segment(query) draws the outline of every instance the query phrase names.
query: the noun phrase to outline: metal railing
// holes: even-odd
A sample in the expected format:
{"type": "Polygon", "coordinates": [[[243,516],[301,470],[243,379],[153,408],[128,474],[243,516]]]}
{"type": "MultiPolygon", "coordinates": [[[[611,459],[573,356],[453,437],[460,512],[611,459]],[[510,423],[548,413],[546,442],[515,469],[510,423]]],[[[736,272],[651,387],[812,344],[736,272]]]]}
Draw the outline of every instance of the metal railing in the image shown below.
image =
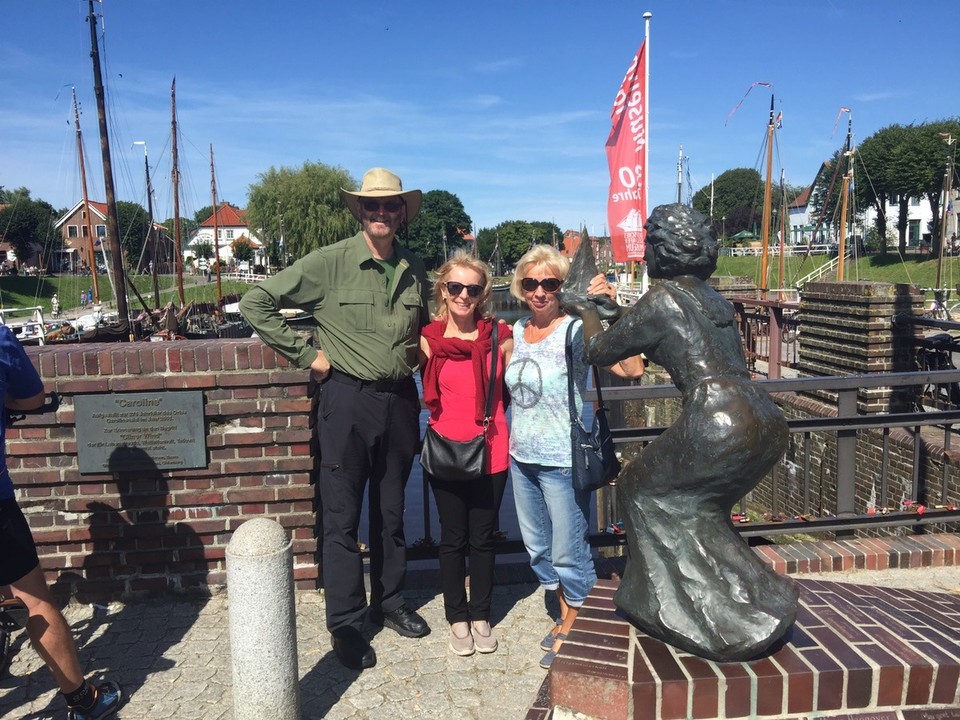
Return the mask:
{"type": "MultiPolygon", "coordinates": [[[[922,461],[930,446],[943,448],[945,457],[949,457],[956,442],[954,426],[960,423],[960,408],[928,409],[867,415],[858,413],[858,394],[867,389],[890,388],[910,394],[920,393],[925,386],[960,383],[960,370],[761,380],[757,381],[779,401],[802,394],[829,392],[836,396],[836,415],[787,419],[798,462],[782,461],[769,475],[772,499],[769,508],[757,508],[757,502],[744,498],[740,504],[742,512],[750,505],[758,519],[735,524],[742,537],[827,533],[842,536],[858,531],[892,531],[904,527],[916,531],[931,524],[960,523],[960,482],[949,473],[950,463],[944,460],[941,477],[932,482],[922,461]],[[857,508],[856,498],[866,495],[857,471],[858,444],[869,443],[882,469],[874,481],[878,485],[877,510],[874,514],[857,508]],[[913,439],[908,469],[892,461],[894,451],[890,433],[899,429],[913,439]],[[785,517],[780,509],[786,507],[784,483],[778,479],[788,472],[795,473],[801,505],[796,513],[785,517]],[[820,468],[819,476],[828,475],[835,488],[835,502],[824,508],[819,495],[814,499],[814,465],[820,468]],[[900,510],[886,511],[892,487],[907,488],[900,510]],[[925,503],[927,496],[935,496],[941,501],[929,508],[925,503]],[[826,443],[835,447],[835,453],[818,452],[826,443]]],[[[606,531],[618,523],[616,496],[616,484],[596,494],[599,524],[589,535],[594,548],[625,545],[626,535],[606,531]]],[[[654,402],[681,398],[674,385],[632,385],[603,387],[604,403],[611,408],[628,401],[654,402]]],[[[614,427],[612,431],[617,444],[639,443],[643,446],[658,437],[668,426],[614,427]]],[[[411,559],[436,558],[438,549],[429,535],[408,550],[411,559]]],[[[525,550],[520,539],[500,539],[496,544],[497,553],[520,553],[525,550]]],[[[430,528],[429,489],[424,486],[424,528],[430,528]]],[[[588,391],[587,400],[595,399],[595,392],[588,391]]],[[[960,452],[956,459],[960,475],[960,452]]]]}
{"type": "MultiPolygon", "coordinates": [[[[950,473],[952,446],[956,441],[954,426],[960,422],[960,408],[925,408],[921,410],[866,415],[858,413],[858,394],[868,389],[898,388],[910,394],[918,394],[923,387],[960,384],[960,370],[944,370],[829,377],[798,378],[757,381],[775,397],[828,391],[836,395],[836,415],[787,419],[792,439],[799,444],[801,462],[797,482],[803,505],[796,517],[779,518],[774,522],[753,522],[738,529],[745,536],[852,531],[870,528],[918,527],[935,523],[960,522],[960,482],[950,473]],[[834,465],[825,469],[836,489],[835,507],[815,508],[812,496],[812,439],[816,434],[831,436],[836,447],[834,465]],[[858,444],[869,441],[879,456],[878,498],[879,512],[871,513],[858,510],[856,505],[858,444]],[[913,439],[909,470],[894,469],[891,459],[891,430],[900,429],[913,439]],[[941,448],[944,455],[942,473],[935,486],[924,467],[922,456],[932,448],[941,448]],[[902,503],[904,510],[890,513],[882,511],[891,500],[890,487],[895,484],[909,489],[902,503]],[[925,504],[927,495],[940,499],[933,508],[925,504]],[[869,438],[862,431],[874,431],[869,438]]],[[[603,389],[606,403],[628,400],[647,401],[681,397],[673,384],[641,387],[603,389]]],[[[661,434],[667,427],[614,428],[615,441],[647,443],[661,434]]],[[[777,516],[780,498],[774,481],[772,504],[766,514],[777,516]]],[[[822,470],[831,459],[821,455],[817,460],[822,470]]]]}
{"type": "Polygon", "coordinates": [[[798,316],[799,303],[791,300],[743,298],[735,297],[729,299],[734,304],[748,369],[756,371],[758,360],[767,364],[766,375],[770,380],[782,377],[784,368],[796,367],[799,359],[799,342],[800,324],[798,316]]]}

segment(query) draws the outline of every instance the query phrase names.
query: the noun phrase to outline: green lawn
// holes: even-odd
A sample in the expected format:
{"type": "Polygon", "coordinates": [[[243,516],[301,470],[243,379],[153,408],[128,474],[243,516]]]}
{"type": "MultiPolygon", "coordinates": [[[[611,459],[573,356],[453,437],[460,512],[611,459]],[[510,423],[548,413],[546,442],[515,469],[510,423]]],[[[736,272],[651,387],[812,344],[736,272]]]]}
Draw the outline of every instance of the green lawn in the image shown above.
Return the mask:
{"type": "MultiPolygon", "coordinates": [[[[50,299],[54,293],[58,294],[62,310],[67,311],[80,306],[80,295],[92,287],[91,277],[63,275],[43,277],[0,276],[0,308],[17,308],[41,306],[46,317],[50,315],[50,299]]],[[[214,277],[209,284],[204,282],[202,277],[190,276],[184,279],[186,301],[216,302],[216,281],[214,277]]],[[[174,276],[160,276],[159,283],[161,294],[161,306],[171,300],[178,305],[174,276]]],[[[153,304],[153,280],[147,276],[137,276],[133,278],[136,287],[148,304],[153,304]]],[[[113,292],[106,277],[99,277],[100,301],[108,305],[113,301],[113,292]]],[[[251,285],[234,282],[222,282],[222,295],[243,294],[251,285]]],[[[128,301],[132,313],[142,309],[134,293],[129,293],[128,301]]]]}
{"type": "MultiPolygon", "coordinates": [[[[844,263],[844,281],[869,281],[914,284],[926,289],[936,285],[937,261],[925,255],[909,255],[902,259],[895,253],[889,253],[884,257],[873,255],[844,263]]],[[[720,257],[715,275],[750,276],[759,285],[761,261],[759,257],[720,257]]],[[[798,280],[830,260],[825,256],[812,256],[804,262],[802,258],[785,258],[784,279],[782,287],[794,287],[798,280]]],[[[944,257],[940,284],[955,291],[960,279],[960,257],[944,257]]],[[[769,257],[768,286],[772,288],[781,287],[779,280],[779,257],[769,257]]],[[[821,278],[825,280],[837,280],[835,271],[821,278]]]]}

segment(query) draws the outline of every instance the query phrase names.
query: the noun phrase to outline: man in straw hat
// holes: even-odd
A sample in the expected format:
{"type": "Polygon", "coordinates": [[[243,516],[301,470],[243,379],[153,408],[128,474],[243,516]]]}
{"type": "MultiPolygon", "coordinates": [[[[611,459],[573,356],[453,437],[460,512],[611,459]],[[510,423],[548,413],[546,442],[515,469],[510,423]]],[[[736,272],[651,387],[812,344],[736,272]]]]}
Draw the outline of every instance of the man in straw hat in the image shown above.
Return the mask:
{"type": "Polygon", "coordinates": [[[354,236],[312,252],[247,292],[240,302],[240,310],[262,340],[299,368],[309,368],[319,384],[316,425],[321,463],[318,485],[322,527],[322,572],[326,601],[326,618],[336,654],[344,665],[357,670],[375,665],[375,652],[361,632],[368,614],[358,530],[365,486],[369,479],[370,584],[369,620],[408,637],[422,637],[431,632],[425,620],[406,605],[402,594],[406,565],[403,519],[405,487],[419,439],[419,396],[412,375],[418,368],[419,329],[429,321],[427,302],[430,289],[423,262],[394,239],[399,228],[418,214],[422,198],[421,190],[403,190],[400,178],[383,167],[366,171],[359,192],[341,190],[342,199],[363,228],[354,236]],[[302,308],[316,320],[320,351],[310,346],[285,323],[280,308],[302,308]]]}

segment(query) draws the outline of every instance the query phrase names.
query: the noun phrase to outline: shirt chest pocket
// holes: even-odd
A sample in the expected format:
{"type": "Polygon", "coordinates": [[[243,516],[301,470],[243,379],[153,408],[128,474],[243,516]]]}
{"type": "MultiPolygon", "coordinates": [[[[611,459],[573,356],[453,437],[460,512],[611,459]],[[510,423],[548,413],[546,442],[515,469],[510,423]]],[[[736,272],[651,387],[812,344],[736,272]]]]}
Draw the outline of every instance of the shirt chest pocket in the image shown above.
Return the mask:
{"type": "Polygon", "coordinates": [[[375,331],[374,322],[374,295],[371,291],[357,290],[339,290],[338,297],[340,311],[346,323],[353,327],[358,332],[371,333],[375,331]]]}
{"type": "Polygon", "coordinates": [[[419,325],[423,310],[422,298],[414,287],[401,293],[399,297],[399,302],[405,313],[405,325],[407,332],[418,333],[420,328],[419,325]]]}

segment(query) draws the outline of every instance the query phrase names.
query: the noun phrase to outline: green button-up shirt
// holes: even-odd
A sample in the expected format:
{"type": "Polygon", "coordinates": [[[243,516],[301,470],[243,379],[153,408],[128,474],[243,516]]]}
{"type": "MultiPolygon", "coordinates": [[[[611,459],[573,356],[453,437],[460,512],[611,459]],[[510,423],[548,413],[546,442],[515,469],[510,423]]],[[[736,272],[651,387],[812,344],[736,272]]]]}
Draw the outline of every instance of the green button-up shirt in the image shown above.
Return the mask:
{"type": "Polygon", "coordinates": [[[335,369],[365,380],[397,380],[407,378],[418,369],[419,331],[429,319],[428,308],[429,284],[422,260],[396,242],[393,247],[398,260],[392,289],[388,287],[386,273],[373,257],[361,232],[352,237],[314,251],[247,292],[240,301],[240,311],[263,341],[300,368],[308,368],[319,353],[287,325],[279,311],[283,308],[298,308],[313,316],[318,326],[319,344],[328,360],[335,369]]]}

